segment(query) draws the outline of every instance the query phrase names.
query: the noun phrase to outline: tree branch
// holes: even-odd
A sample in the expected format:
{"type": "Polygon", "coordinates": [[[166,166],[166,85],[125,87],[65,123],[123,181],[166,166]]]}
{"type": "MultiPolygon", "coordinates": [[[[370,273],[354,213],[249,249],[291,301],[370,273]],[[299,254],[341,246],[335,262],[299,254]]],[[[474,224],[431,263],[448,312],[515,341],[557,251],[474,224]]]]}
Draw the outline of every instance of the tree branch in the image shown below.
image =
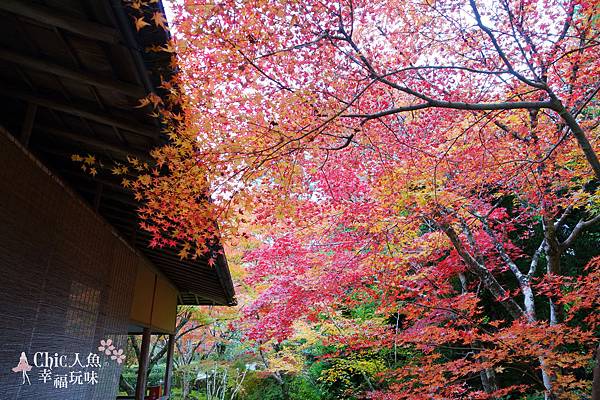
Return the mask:
{"type": "Polygon", "coordinates": [[[431,99],[425,103],[394,108],[371,114],[347,114],[341,115],[341,117],[352,118],[362,118],[366,121],[380,118],[386,116],[404,112],[430,108],[444,108],[462,110],[486,111],[495,110],[526,109],[536,109],[551,108],[551,102],[532,101],[510,102],[486,103],[476,103],[454,102],[443,101],[431,99]]]}
{"type": "Polygon", "coordinates": [[[550,93],[552,106],[551,109],[557,112],[566,123],[573,133],[588,162],[592,168],[597,179],[600,179],[600,161],[591,144],[587,138],[583,130],[578,123],[575,118],[564,106],[554,94],[550,93]]]}
{"type": "Polygon", "coordinates": [[[530,279],[536,272],[537,268],[539,264],[539,260],[543,251],[544,251],[546,244],[545,238],[538,247],[532,258],[527,276],[530,279]]]}
{"type": "Polygon", "coordinates": [[[514,319],[518,319],[525,315],[524,311],[513,299],[509,297],[506,291],[487,268],[476,261],[470,253],[463,246],[457,234],[449,224],[444,222],[435,222],[450,240],[458,254],[460,255],[469,270],[480,278],[486,287],[514,319]]]}
{"type": "Polygon", "coordinates": [[[474,0],[469,0],[472,9],[478,26],[485,32],[490,39],[496,51],[508,69],[516,78],[530,86],[543,90],[547,89],[546,83],[533,81],[527,78],[515,70],[511,63],[502,49],[490,28],[489,28],[483,24],[480,13],[474,0]]]}
{"type": "Polygon", "coordinates": [[[481,220],[484,230],[490,237],[495,246],[496,250],[502,259],[507,265],[511,271],[517,279],[520,285],[526,282],[526,278],[520,270],[516,264],[508,254],[502,242],[498,240],[495,234],[490,227],[487,220],[482,218],[481,220]]]}
{"type": "Polygon", "coordinates": [[[561,243],[559,248],[563,251],[567,249],[573,242],[580,233],[585,229],[599,222],[600,222],[600,214],[587,221],[582,219],[578,222],[566,240],[561,243]]]}

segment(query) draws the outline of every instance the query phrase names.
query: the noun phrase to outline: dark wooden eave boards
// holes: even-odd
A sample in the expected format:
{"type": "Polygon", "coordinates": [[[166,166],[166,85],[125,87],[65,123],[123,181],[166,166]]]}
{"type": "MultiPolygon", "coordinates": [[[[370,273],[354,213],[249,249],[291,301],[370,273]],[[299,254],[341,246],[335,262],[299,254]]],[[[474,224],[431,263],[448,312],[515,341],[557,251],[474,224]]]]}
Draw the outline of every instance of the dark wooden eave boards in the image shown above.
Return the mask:
{"type": "MultiPolygon", "coordinates": [[[[170,76],[170,54],[145,52],[148,46],[166,43],[169,33],[151,26],[136,32],[129,10],[120,0],[0,0],[0,123],[15,136],[52,171],[76,191],[127,240],[142,253],[175,284],[180,292],[179,303],[186,305],[234,305],[236,301],[232,282],[225,256],[219,253],[215,267],[208,266],[208,256],[198,260],[180,260],[177,248],[148,248],[150,236],[139,228],[136,210],[139,206],[131,193],[120,185],[120,178],[114,176],[107,170],[100,170],[96,178],[85,172],[70,159],[73,154],[93,155],[105,165],[126,161],[128,154],[147,161],[151,149],[167,142],[159,122],[151,116],[148,108],[135,108],[140,98],[153,91],[161,95],[160,87],[161,78],[170,76]]],[[[160,1],[146,18],[149,22],[152,11],[163,11],[160,1]]]]}

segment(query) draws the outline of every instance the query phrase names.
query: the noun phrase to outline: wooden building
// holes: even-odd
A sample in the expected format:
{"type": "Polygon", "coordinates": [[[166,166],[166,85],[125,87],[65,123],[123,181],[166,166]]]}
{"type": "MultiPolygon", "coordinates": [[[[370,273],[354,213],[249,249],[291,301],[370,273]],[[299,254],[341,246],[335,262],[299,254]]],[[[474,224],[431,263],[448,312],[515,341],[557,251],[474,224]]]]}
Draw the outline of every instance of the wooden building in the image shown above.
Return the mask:
{"type": "MultiPolygon", "coordinates": [[[[142,97],[151,92],[159,93],[160,75],[169,75],[169,55],[145,52],[145,47],[167,41],[167,32],[149,27],[137,32],[123,0],[0,0],[0,400],[27,399],[61,400],[76,399],[115,399],[120,375],[119,349],[124,349],[128,333],[143,334],[141,371],[143,372],[151,333],[171,334],[171,357],[177,305],[235,305],[235,296],[225,257],[218,254],[216,268],[208,265],[208,258],[193,261],[179,259],[178,249],[149,249],[149,235],[139,228],[136,211],[139,205],[114,175],[101,171],[93,177],[70,158],[75,154],[90,154],[105,165],[125,161],[129,154],[145,161],[152,148],[166,142],[158,121],[150,117],[147,109],[134,108],[142,97]]],[[[136,399],[144,399],[145,373],[139,375],[136,399]]],[[[159,1],[153,5],[160,12],[162,6],[159,1]]],[[[164,380],[169,381],[171,368],[164,380]]]]}

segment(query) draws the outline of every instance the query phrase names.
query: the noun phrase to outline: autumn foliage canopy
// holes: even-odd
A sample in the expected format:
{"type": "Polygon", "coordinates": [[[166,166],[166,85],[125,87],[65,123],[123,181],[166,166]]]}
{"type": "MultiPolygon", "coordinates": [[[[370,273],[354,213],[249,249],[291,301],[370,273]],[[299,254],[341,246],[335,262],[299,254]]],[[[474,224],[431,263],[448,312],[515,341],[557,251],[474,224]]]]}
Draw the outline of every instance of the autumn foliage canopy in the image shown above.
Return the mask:
{"type": "Polygon", "coordinates": [[[600,209],[600,103],[600,6],[597,0],[353,0],[335,1],[293,0],[219,1],[188,0],[176,4],[172,49],[178,74],[165,84],[171,105],[152,101],[168,123],[172,144],[154,151],[159,167],[131,184],[145,202],[140,213],[157,246],[179,246],[183,258],[201,254],[217,230],[232,245],[249,234],[262,244],[246,255],[250,284],[261,289],[258,298],[244,310],[250,325],[247,337],[261,342],[291,339],[299,322],[322,328],[323,339],[342,346],[346,355],[378,349],[394,350],[394,365],[377,375],[365,396],[376,399],[493,399],[539,393],[549,399],[590,397],[599,326],[600,265],[600,209]],[[347,318],[350,309],[364,303],[375,305],[371,318],[347,318]]]}

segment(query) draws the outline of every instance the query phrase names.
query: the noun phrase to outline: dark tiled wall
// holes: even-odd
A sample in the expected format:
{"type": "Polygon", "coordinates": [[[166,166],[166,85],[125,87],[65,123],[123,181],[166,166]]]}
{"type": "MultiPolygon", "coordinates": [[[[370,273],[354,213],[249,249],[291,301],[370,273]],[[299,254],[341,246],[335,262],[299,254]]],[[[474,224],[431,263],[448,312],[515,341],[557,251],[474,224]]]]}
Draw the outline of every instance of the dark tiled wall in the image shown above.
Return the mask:
{"type": "MultiPolygon", "coordinates": [[[[31,384],[22,385],[22,373],[11,370],[18,365],[21,352],[25,352],[32,366],[34,352],[45,352],[65,354],[72,359],[77,351],[83,359],[91,352],[96,352],[101,339],[111,338],[121,347],[125,347],[128,320],[137,263],[146,262],[121,241],[104,222],[16,144],[4,131],[0,129],[0,400],[27,399],[49,400],[90,399],[106,400],[115,398],[120,370],[117,363],[107,357],[101,358],[102,367],[86,369],[98,373],[98,384],[69,384],[67,388],[55,388],[53,379],[44,384],[40,379],[42,369],[34,366],[28,374],[31,384]]],[[[55,369],[52,373],[61,375],[86,370],[77,366],[75,368],[55,369]]]]}

